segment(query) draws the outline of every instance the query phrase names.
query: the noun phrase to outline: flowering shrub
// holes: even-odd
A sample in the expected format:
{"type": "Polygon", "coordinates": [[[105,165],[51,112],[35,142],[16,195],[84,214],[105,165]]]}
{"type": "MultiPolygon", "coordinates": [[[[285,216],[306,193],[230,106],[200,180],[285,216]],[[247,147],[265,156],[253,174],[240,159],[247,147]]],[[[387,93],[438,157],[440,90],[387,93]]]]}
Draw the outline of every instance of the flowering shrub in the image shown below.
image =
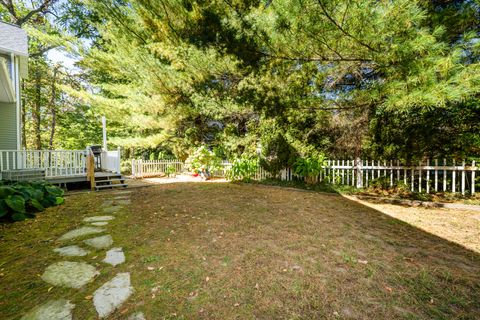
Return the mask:
{"type": "Polygon", "coordinates": [[[185,162],[186,169],[194,173],[200,173],[203,169],[209,172],[212,172],[219,169],[221,166],[221,160],[211,151],[205,146],[202,146],[197,149],[189,156],[185,162]]]}

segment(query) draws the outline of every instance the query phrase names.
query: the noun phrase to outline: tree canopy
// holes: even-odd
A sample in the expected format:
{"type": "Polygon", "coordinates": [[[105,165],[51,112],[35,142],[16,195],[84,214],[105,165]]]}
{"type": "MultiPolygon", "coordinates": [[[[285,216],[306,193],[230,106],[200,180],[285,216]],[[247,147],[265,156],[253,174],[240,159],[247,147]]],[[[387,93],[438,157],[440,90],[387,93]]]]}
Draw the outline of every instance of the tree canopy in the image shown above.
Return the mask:
{"type": "MultiPolygon", "coordinates": [[[[361,0],[213,0],[209,1],[173,0],[89,0],[64,3],[45,1],[43,5],[57,10],[62,15],[35,14],[41,22],[32,24],[32,36],[41,33],[49,36],[49,41],[39,38],[37,46],[60,43],[63,50],[69,50],[79,57],[76,77],[65,77],[55,66],[47,64],[41,74],[49,77],[41,88],[51,92],[52,76],[60,89],[57,94],[68,111],[57,134],[62,137],[85,128],[94,136],[95,121],[103,114],[109,119],[111,142],[130,150],[155,149],[184,158],[195,145],[206,144],[222,157],[234,157],[243,154],[255,154],[260,145],[266,153],[276,150],[288,150],[308,157],[320,153],[336,157],[361,156],[412,160],[424,157],[477,157],[480,153],[480,1],[397,0],[393,1],[361,0]]],[[[6,1],[0,14],[14,22],[23,20],[22,10],[36,10],[20,4],[12,14],[6,1]]],[[[30,73],[29,85],[33,86],[29,97],[35,97],[35,73],[30,73]]],[[[29,99],[43,106],[52,105],[46,93],[43,100],[29,99]]],[[[44,60],[37,62],[39,71],[44,60]]]]}

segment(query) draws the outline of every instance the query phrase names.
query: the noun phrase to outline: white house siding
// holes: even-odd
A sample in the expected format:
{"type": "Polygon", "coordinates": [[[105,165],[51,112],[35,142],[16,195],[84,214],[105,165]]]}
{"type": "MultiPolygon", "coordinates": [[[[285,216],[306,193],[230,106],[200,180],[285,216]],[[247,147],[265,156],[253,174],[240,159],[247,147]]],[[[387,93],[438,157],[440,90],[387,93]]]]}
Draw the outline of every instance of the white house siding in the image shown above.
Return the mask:
{"type": "Polygon", "coordinates": [[[0,150],[17,150],[17,122],[16,103],[10,103],[0,102],[0,150]]]}

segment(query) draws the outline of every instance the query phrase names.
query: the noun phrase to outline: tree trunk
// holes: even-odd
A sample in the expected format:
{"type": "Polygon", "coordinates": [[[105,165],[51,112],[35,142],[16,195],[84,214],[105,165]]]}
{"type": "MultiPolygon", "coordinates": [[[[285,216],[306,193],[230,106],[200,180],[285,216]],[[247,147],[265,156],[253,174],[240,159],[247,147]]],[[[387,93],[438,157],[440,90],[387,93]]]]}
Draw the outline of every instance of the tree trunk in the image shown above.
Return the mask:
{"type": "Polygon", "coordinates": [[[55,103],[56,97],[56,79],[59,66],[56,66],[53,71],[52,86],[51,90],[50,109],[52,118],[51,121],[51,128],[49,144],[49,149],[53,151],[53,144],[56,126],[56,107],[55,103]]]}
{"type": "Polygon", "coordinates": [[[35,99],[33,108],[32,112],[33,120],[34,147],[37,151],[41,149],[41,92],[41,76],[40,72],[37,72],[35,80],[35,99]]]}

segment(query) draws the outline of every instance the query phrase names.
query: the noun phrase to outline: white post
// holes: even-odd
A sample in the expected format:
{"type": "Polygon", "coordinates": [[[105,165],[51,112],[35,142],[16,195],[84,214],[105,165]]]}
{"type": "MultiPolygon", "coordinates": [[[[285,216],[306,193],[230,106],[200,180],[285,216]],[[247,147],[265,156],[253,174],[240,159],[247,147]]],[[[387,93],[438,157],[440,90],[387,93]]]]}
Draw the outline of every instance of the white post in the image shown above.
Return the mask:
{"type": "Polygon", "coordinates": [[[438,159],[435,159],[435,179],[434,177],[435,181],[435,191],[438,192],[438,167],[437,169],[438,165],[438,159]]]}
{"type": "MultiPolygon", "coordinates": [[[[381,174],[381,170],[379,169],[381,165],[380,162],[380,160],[377,160],[377,178],[380,178],[381,174]]],[[[372,170],[372,179],[376,178],[375,177],[375,172],[376,171],[372,170]]],[[[376,165],[375,164],[375,162],[373,159],[372,161],[372,166],[376,165]]]]}
{"type": "Polygon", "coordinates": [[[106,117],[104,116],[102,116],[102,124],[103,142],[103,147],[104,151],[107,151],[107,139],[106,122],[106,117]]]}
{"type": "MultiPolygon", "coordinates": [[[[422,171],[423,170],[419,169],[419,177],[418,182],[419,180],[418,192],[421,193],[422,191],[422,171]]],[[[420,160],[419,164],[420,168],[422,166],[422,162],[420,160]]]]}
{"type": "Polygon", "coordinates": [[[456,164],[455,160],[453,160],[453,164],[452,179],[452,193],[455,193],[456,191],[456,173],[455,168],[456,164]]]}
{"type": "Polygon", "coordinates": [[[414,169],[411,169],[411,191],[414,192],[414,169]]]}
{"type": "Polygon", "coordinates": [[[393,163],[391,159],[390,162],[390,187],[393,187],[393,163]]]}
{"type": "Polygon", "coordinates": [[[358,188],[362,188],[363,186],[363,173],[362,169],[363,161],[359,158],[357,158],[356,161],[356,187],[358,188]]]}
{"type": "MultiPolygon", "coordinates": [[[[426,192],[427,194],[430,193],[430,188],[429,184],[430,182],[430,170],[431,169],[427,168],[426,179],[426,192]]],[[[427,159],[427,167],[431,166],[430,165],[429,159],[427,159]]]]}
{"type": "MultiPolygon", "coordinates": [[[[368,164],[368,160],[366,160],[366,168],[367,166],[366,171],[366,187],[370,186],[369,185],[369,177],[368,164]]],[[[372,169],[372,173],[374,172],[372,169]]],[[[372,162],[373,164],[373,159],[372,162]]]]}
{"type": "Polygon", "coordinates": [[[463,160],[462,165],[461,183],[461,192],[463,196],[465,193],[465,160],[463,160]]]}
{"type": "Polygon", "coordinates": [[[400,171],[399,166],[400,168],[400,164],[399,160],[396,160],[397,170],[397,184],[400,180],[400,171]]]}
{"type": "Polygon", "coordinates": [[[475,165],[475,161],[472,161],[472,165],[471,178],[471,195],[473,196],[475,193],[475,169],[476,171],[475,165]]]}
{"type": "Polygon", "coordinates": [[[443,162],[444,169],[443,172],[443,190],[441,191],[446,192],[447,186],[447,172],[445,168],[446,166],[446,160],[444,157],[443,162]]]}

